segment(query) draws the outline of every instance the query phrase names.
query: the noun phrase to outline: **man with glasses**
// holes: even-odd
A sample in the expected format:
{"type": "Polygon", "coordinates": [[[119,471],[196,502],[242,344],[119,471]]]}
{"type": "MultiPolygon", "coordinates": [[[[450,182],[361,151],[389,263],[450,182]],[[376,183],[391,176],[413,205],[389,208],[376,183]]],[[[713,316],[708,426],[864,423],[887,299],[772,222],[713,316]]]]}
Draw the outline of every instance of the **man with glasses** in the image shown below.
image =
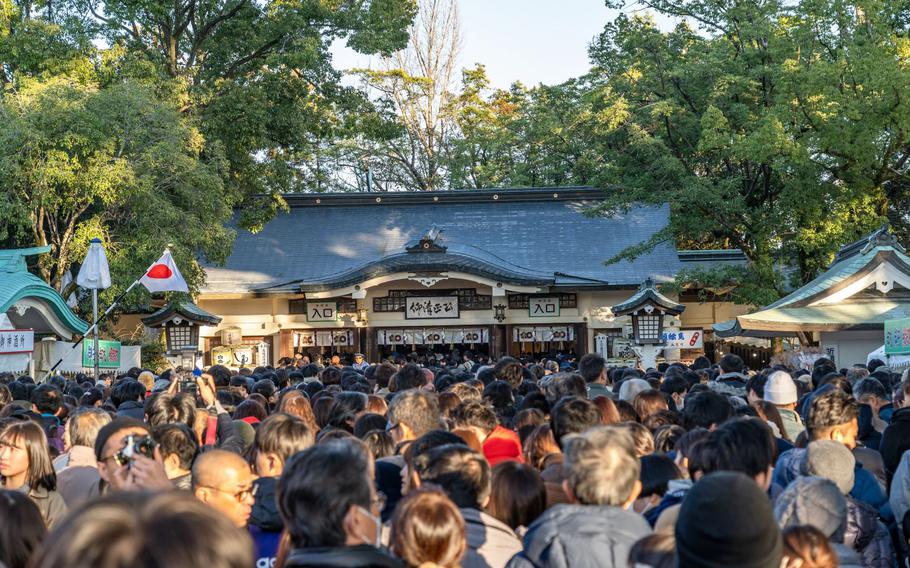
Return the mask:
{"type": "Polygon", "coordinates": [[[99,476],[101,480],[100,493],[115,491],[142,491],[167,490],[172,488],[165,471],[159,451],[155,448],[153,457],[147,457],[139,451],[124,452],[128,437],[132,436],[134,441],[139,441],[151,435],[148,426],[141,421],[126,417],[118,417],[100,429],[95,442],[95,452],[99,476]]]}
{"type": "Polygon", "coordinates": [[[246,526],[251,513],[255,492],[254,482],[255,477],[248,463],[236,453],[220,450],[213,450],[201,455],[196,461],[192,470],[192,487],[196,498],[224,514],[238,527],[242,528],[246,526]]]}

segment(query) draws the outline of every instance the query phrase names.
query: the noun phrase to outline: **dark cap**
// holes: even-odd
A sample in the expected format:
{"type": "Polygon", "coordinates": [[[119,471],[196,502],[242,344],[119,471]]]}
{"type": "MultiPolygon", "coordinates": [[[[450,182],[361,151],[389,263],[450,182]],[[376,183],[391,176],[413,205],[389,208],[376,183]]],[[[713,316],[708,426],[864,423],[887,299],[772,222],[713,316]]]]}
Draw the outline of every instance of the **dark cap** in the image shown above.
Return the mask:
{"type": "Polygon", "coordinates": [[[95,457],[99,462],[102,458],[102,452],[109,438],[120,431],[132,428],[143,428],[146,432],[150,432],[149,426],[143,422],[129,417],[117,417],[99,430],[95,443],[95,457]]]}

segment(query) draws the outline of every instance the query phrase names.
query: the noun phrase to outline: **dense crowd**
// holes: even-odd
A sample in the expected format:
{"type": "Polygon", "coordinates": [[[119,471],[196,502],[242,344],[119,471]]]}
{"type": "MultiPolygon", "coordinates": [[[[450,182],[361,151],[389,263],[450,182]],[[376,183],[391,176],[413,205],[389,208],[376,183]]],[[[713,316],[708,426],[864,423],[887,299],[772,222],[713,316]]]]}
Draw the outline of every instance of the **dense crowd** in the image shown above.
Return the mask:
{"type": "Polygon", "coordinates": [[[121,376],[53,376],[39,384],[31,377],[0,374],[0,566],[7,568],[127,567],[212,568],[328,567],[563,568],[604,567],[893,567],[906,563],[910,514],[910,371],[897,376],[880,361],[843,369],[820,357],[809,370],[776,365],[756,372],[730,353],[715,364],[701,357],[691,365],[661,364],[658,369],[609,368],[599,354],[589,354],[578,360],[485,360],[397,359],[369,365],[360,355],[347,364],[334,357],[324,367],[305,358],[280,360],[279,365],[234,371],[218,365],[202,371],[133,369],[121,376]]]}

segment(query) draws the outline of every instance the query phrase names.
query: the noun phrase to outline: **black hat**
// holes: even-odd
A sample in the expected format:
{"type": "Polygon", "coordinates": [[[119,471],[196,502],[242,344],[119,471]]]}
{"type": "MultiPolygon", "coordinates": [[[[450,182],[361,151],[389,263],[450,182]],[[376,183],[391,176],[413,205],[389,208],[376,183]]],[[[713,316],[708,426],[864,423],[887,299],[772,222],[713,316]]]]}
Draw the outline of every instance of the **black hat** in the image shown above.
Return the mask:
{"type": "Polygon", "coordinates": [[[679,568],[715,568],[735,566],[741,568],[779,568],[782,554],[782,541],[769,498],[752,479],[741,473],[727,472],[718,472],[706,476],[697,482],[686,496],[681,507],[675,530],[679,568]]]}
{"type": "Polygon", "coordinates": [[[95,443],[95,456],[99,462],[102,458],[102,452],[109,438],[119,431],[132,428],[141,428],[150,433],[149,426],[143,422],[129,417],[117,417],[99,430],[95,443]]]}

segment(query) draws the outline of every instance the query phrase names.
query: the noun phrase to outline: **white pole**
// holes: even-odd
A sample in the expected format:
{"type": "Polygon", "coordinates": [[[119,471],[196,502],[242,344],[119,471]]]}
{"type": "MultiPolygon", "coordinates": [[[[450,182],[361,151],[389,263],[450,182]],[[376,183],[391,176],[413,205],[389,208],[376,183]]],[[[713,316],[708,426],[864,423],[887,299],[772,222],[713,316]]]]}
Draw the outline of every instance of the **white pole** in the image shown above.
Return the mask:
{"type": "Polygon", "coordinates": [[[97,381],[99,376],[99,369],[100,365],[99,356],[99,347],[98,324],[97,326],[98,316],[97,289],[92,289],[93,317],[93,324],[94,332],[93,336],[94,348],[94,380],[97,381]]]}

